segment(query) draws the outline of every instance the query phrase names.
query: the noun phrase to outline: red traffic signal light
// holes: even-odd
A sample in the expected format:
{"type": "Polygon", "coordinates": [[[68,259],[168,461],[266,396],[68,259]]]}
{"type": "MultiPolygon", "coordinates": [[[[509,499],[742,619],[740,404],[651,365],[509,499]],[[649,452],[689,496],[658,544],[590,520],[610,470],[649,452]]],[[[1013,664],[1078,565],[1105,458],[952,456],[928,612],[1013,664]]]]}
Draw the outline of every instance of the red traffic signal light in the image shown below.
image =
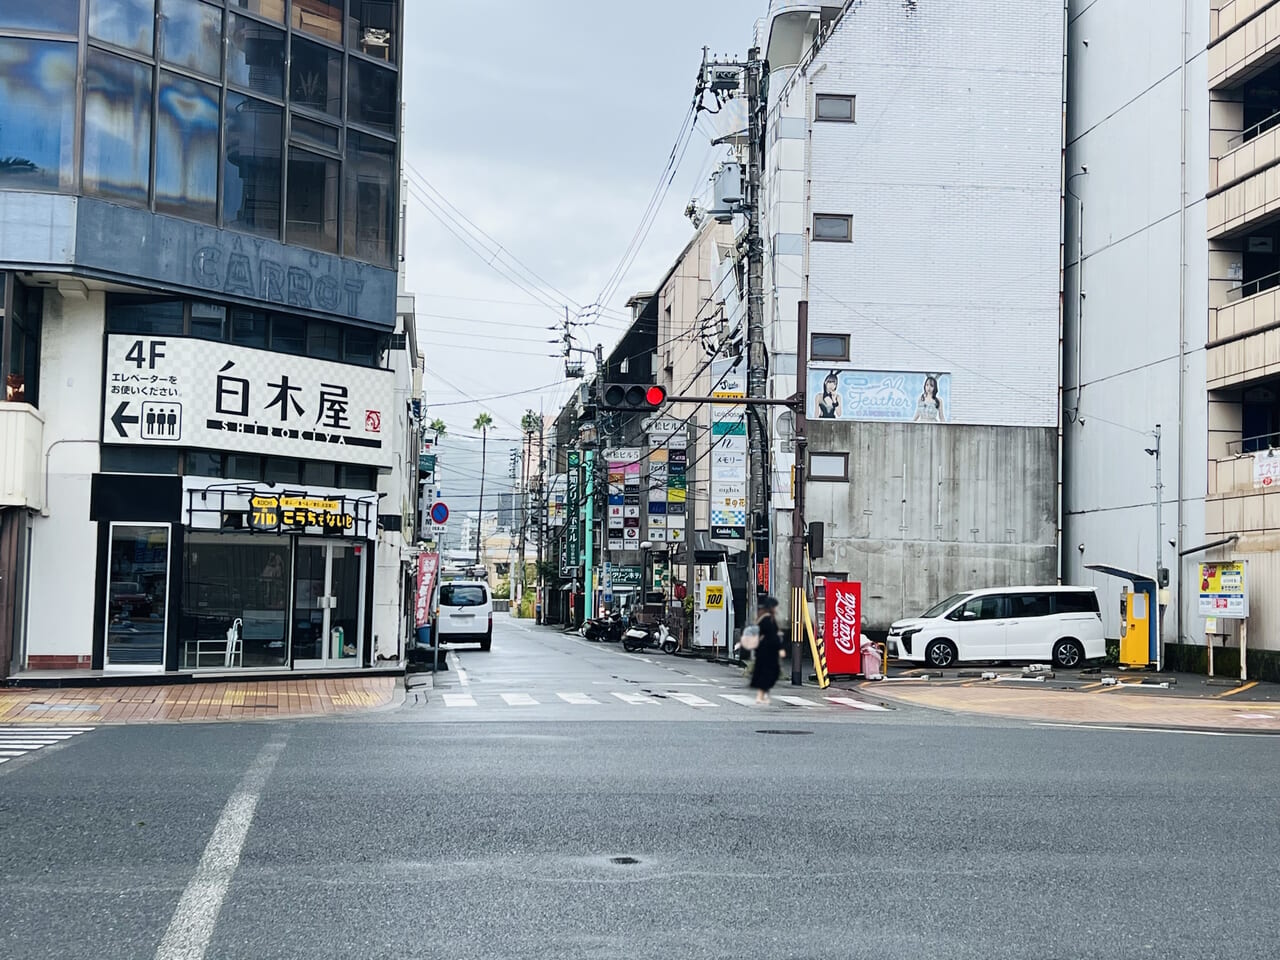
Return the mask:
{"type": "Polygon", "coordinates": [[[664,387],[653,385],[647,388],[645,395],[645,400],[648,405],[652,407],[660,406],[666,400],[666,391],[664,387]]]}
{"type": "Polygon", "coordinates": [[[667,394],[665,388],[656,385],[626,384],[609,384],[604,386],[602,397],[605,407],[617,410],[643,412],[651,411],[665,402],[667,394]]]}

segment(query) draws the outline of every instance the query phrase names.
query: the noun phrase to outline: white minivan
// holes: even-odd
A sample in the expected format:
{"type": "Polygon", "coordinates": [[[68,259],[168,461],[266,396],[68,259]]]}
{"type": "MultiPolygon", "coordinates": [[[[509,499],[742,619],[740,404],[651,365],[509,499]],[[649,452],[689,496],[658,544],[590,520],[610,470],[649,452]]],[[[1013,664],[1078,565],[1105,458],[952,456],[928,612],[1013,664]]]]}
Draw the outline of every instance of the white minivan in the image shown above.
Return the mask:
{"type": "Polygon", "coordinates": [[[439,586],[435,620],[436,626],[435,633],[440,642],[478,642],[482,651],[489,651],[491,647],[493,623],[493,608],[491,595],[487,584],[482,581],[446,581],[439,586]]]}
{"type": "Polygon", "coordinates": [[[888,635],[890,651],[900,659],[924,663],[931,667],[946,668],[963,661],[1018,661],[1049,662],[1059,667],[1069,668],[1105,656],[1105,639],[1097,591],[1090,587],[1042,586],[975,590],[951,596],[918,617],[893,622],[888,635]]]}

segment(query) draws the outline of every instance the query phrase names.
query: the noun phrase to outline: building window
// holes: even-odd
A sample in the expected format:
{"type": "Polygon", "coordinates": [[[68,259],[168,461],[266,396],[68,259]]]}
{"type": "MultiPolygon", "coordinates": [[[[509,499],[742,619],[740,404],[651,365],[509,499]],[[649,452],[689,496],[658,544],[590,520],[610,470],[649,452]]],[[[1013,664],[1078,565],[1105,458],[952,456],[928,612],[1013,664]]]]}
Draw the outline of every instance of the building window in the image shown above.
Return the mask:
{"type": "Polygon", "coordinates": [[[290,103],[339,117],[342,111],[342,53],[325,46],[296,36],[293,40],[290,64],[290,103]]]}
{"type": "Polygon", "coordinates": [[[814,214],[813,239],[819,241],[842,242],[850,242],[852,238],[852,219],[851,215],[814,214]]]}
{"type": "Polygon", "coordinates": [[[80,18],[80,0],[43,0],[39,3],[11,3],[0,6],[0,29],[13,29],[70,34],[78,34],[80,18]]]}
{"type": "Polygon", "coordinates": [[[347,142],[347,160],[345,174],[344,251],[347,255],[377,263],[386,263],[391,260],[394,250],[395,216],[395,143],[350,130],[347,142]]]}
{"type": "Polygon", "coordinates": [[[224,222],[230,228],[275,238],[280,234],[281,199],[281,152],[283,148],[282,111],[280,107],[236,93],[228,93],[226,107],[223,183],[224,222]]]}
{"type": "Polygon", "coordinates": [[[216,79],[221,77],[223,18],[222,10],[200,0],[160,0],[160,15],[159,57],[164,61],[216,79]]]}
{"type": "Polygon", "coordinates": [[[152,70],[149,66],[92,48],[87,54],[83,159],[83,185],[86,193],[142,204],[147,202],[150,177],[152,70]]]}
{"type": "Polygon", "coordinates": [[[321,122],[301,117],[295,113],[291,119],[291,140],[299,142],[307,142],[332,151],[338,151],[340,138],[340,132],[338,128],[321,122]]]}
{"type": "Polygon", "coordinates": [[[110,538],[106,636],[106,666],[126,664],[134,668],[145,665],[158,669],[163,668],[166,637],[170,531],[168,525],[150,526],[110,524],[110,538]]]}
{"type": "Polygon", "coordinates": [[[281,99],[284,93],[285,53],[285,33],[260,22],[230,13],[228,18],[226,78],[230,84],[246,88],[259,95],[281,99]]]}
{"type": "Polygon", "coordinates": [[[122,295],[110,295],[107,302],[106,327],[108,333],[182,336],[184,323],[184,302],[180,300],[122,295]]]}
{"type": "Polygon", "coordinates": [[[243,666],[248,667],[281,666],[288,661],[288,610],[290,587],[288,580],[292,562],[292,545],[289,537],[251,537],[240,535],[191,533],[186,537],[183,551],[184,581],[180,635],[183,668],[243,666]],[[226,649],[227,633],[239,619],[239,648],[226,649]]]}
{"type": "Polygon", "coordinates": [[[292,0],[292,24],[294,28],[303,32],[340,45],[343,39],[342,29],[343,7],[343,0],[292,0]]]}
{"type": "Polygon", "coordinates": [[[395,134],[396,97],[396,72],[369,62],[353,59],[349,64],[348,121],[380,129],[390,134],[395,134]]]}
{"type": "Polygon", "coordinates": [[[819,121],[844,122],[851,123],[855,121],[855,97],[850,95],[817,94],[815,100],[815,119],[819,121]]]}
{"type": "Polygon", "coordinates": [[[74,147],[76,112],[76,45],[71,43],[0,37],[0,165],[0,188],[23,188],[39,190],[70,189],[74,183],[74,147]]]}
{"type": "Polygon", "coordinates": [[[229,6],[236,7],[280,23],[284,23],[285,0],[230,0],[229,6]]]}
{"type": "Polygon", "coordinates": [[[157,211],[212,224],[216,222],[218,189],[219,91],[217,87],[161,71],[158,100],[157,145],[155,176],[155,206],[157,211]]]}
{"type": "Polygon", "coordinates": [[[269,341],[267,315],[261,312],[236,308],[231,311],[231,341],[234,345],[262,349],[266,349],[269,341]]]}
{"type": "Polygon", "coordinates": [[[295,355],[306,355],[306,321],[301,318],[283,315],[272,315],[271,322],[271,349],[277,352],[295,355]]]}
{"type": "Polygon", "coordinates": [[[349,43],[361,53],[379,60],[396,62],[397,3],[386,0],[350,0],[349,25],[351,32],[349,43]]]}
{"type": "Polygon", "coordinates": [[[808,479],[814,481],[826,481],[839,482],[848,480],[848,453],[824,453],[812,452],[809,458],[809,470],[808,479]]]}
{"type": "Polygon", "coordinates": [[[197,302],[193,302],[190,307],[191,316],[190,323],[190,335],[197,338],[218,341],[226,340],[226,308],[220,305],[197,302]]]}
{"type": "Polygon", "coordinates": [[[314,358],[335,361],[341,361],[342,344],[342,330],[337,325],[320,321],[312,321],[308,323],[307,338],[307,355],[314,358]]]}
{"type": "Polygon", "coordinates": [[[5,369],[5,402],[25,403],[38,407],[41,323],[42,318],[43,290],[29,289],[16,281],[12,281],[13,295],[11,310],[4,312],[4,276],[0,275],[0,328],[8,326],[9,355],[5,369]]]}
{"type": "Polygon", "coordinates": [[[102,445],[100,467],[102,472],[107,473],[173,475],[178,475],[178,450],[140,446],[136,447],[102,445]]]}
{"type": "Polygon", "coordinates": [[[286,242],[299,244],[329,253],[338,253],[338,198],[340,186],[339,161],[296,148],[290,148],[289,155],[286,242]]]}
{"type": "Polygon", "coordinates": [[[155,19],[155,0],[89,0],[89,37],[148,56],[153,55],[155,19]]]}
{"type": "Polygon", "coordinates": [[[347,363],[365,366],[373,366],[377,363],[379,351],[379,336],[375,331],[356,328],[348,328],[344,335],[344,344],[343,361],[347,363]]]}
{"type": "Polygon", "coordinates": [[[826,334],[815,334],[811,337],[810,350],[810,359],[815,360],[848,361],[850,339],[849,335],[826,334]]]}

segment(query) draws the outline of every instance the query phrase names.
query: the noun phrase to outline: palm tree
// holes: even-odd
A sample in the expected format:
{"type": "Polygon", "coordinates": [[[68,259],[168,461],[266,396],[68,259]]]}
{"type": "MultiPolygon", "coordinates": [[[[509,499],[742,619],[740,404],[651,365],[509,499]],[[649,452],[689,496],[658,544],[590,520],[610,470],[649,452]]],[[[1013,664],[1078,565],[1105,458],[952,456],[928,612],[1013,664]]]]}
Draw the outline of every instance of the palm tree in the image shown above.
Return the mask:
{"type": "Polygon", "coordinates": [[[435,437],[435,443],[438,443],[440,438],[447,435],[447,427],[444,421],[440,418],[436,418],[428,425],[428,429],[434,433],[435,437]]]}
{"type": "Polygon", "coordinates": [[[481,535],[483,528],[484,489],[485,473],[487,457],[487,431],[493,424],[493,418],[486,412],[482,412],[476,419],[472,429],[482,432],[482,467],[480,481],[479,506],[479,513],[475,554],[475,565],[480,565],[481,535]]]}

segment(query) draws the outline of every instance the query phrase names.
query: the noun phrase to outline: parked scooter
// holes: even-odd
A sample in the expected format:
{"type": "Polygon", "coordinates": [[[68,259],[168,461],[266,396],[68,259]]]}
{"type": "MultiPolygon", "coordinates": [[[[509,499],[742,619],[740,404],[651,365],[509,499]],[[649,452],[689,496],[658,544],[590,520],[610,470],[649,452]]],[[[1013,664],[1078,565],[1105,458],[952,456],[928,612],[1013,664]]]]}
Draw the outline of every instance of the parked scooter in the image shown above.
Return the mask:
{"type": "Polygon", "coordinates": [[[652,648],[657,648],[668,654],[674,654],[678,648],[678,643],[661,618],[650,623],[630,625],[622,635],[622,645],[626,651],[631,652],[652,648]]]}
{"type": "Polygon", "coordinates": [[[627,623],[619,613],[607,613],[600,617],[587,619],[580,631],[581,635],[586,639],[593,642],[618,642],[621,638],[627,623]]]}

